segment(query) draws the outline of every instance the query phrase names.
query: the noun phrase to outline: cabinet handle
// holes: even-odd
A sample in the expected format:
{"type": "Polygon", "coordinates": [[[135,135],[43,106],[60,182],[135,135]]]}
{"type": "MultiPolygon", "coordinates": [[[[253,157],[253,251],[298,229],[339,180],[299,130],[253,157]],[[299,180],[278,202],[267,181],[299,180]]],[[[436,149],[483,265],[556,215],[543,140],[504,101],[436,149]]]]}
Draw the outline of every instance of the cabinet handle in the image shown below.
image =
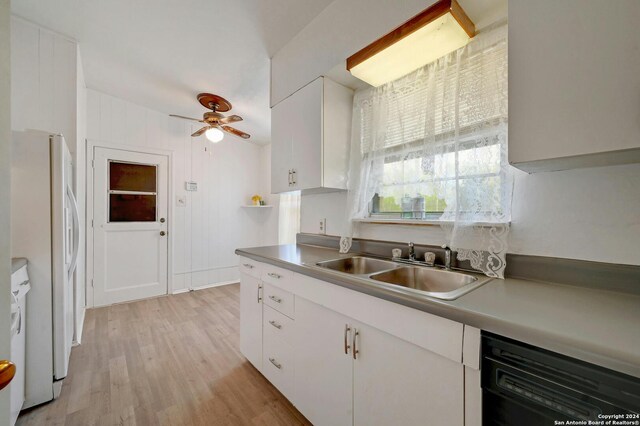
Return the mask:
{"type": "Polygon", "coordinates": [[[276,273],[268,273],[267,275],[273,278],[279,279],[283,277],[282,276],[276,273]]]}
{"type": "Polygon", "coordinates": [[[253,265],[246,263],[244,263],[243,266],[249,269],[253,269],[254,267],[253,265]]]}
{"type": "Polygon", "coordinates": [[[278,329],[282,329],[282,325],[279,324],[272,320],[270,320],[269,323],[274,327],[278,329]]]}
{"type": "Polygon", "coordinates": [[[350,346],[348,343],[348,334],[351,329],[348,324],[345,324],[344,337],[344,353],[347,355],[350,348],[350,346]]]}
{"type": "Polygon", "coordinates": [[[281,369],[282,369],[282,365],[275,360],[275,359],[270,357],[269,360],[276,368],[281,369]]]}
{"type": "Polygon", "coordinates": [[[357,336],[359,335],[359,331],[358,330],[354,328],[353,341],[353,358],[354,360],[357,359],[357,355],[359,352],[359,350],[357,348],[357,336]]]}
{"type": "Polygon", "coordinates": [[[261,292],[262,287],[263,286],[259,285],[257,291],[257,303],[260,303],[262,301],[261,292]]]}
{"type": "Polygon", "coordinates": [[[292,184],[292,172],[291,168],[288,172],[288,185],[291,186],[292,184]]]}
{"type": "Polygon", "coordinates": [[[296,181],[296,175],[297,171],[294,169],[292,169],[292,185],[294,185],[295,186],[297,182],[296,181]]]}
{"type": "Polygon", "coordinates": [[[282,299],[273,295],[269,295],[269,298],[275,302],[278,303],[282,303],[282,299]]]}

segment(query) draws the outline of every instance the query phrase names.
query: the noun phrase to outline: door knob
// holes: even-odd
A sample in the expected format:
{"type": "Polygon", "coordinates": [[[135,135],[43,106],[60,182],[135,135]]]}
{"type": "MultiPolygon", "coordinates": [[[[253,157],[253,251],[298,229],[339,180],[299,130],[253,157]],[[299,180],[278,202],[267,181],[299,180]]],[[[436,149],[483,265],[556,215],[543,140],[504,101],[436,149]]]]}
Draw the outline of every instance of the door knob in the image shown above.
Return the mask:
{"type": "Polygon", "coordinates": [[[166,232],[164,231],[160,231],[160,236],[165,236],[166,234],[166,232]]]}
{"type": "Polygon", "coordinates": [[[165,222],[165,218],[160,218],[160,223],[164,223],[165,222]]]}
{"type": "Polygon", "coordinates": [[[0,360],[0,390],[6,387],[12,380],[16,372],[16,368],[15,364],[10,361],[6,360],[0,360]]]}

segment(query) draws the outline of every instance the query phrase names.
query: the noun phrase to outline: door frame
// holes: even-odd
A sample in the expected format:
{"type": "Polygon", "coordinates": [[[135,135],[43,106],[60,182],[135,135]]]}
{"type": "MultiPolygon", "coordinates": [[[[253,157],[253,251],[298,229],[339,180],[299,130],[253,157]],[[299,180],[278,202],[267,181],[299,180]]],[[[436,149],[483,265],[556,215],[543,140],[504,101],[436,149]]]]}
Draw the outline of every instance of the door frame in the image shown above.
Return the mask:
{"type": "Polygon", "coordinates": [[[167,294],[173,294],[173,233],[174,229],[173,222],[173,202],[174,198],[173,177],[173,151],[164,149],[139,146],[133,146],[86,139],[86,211],[85,224],[86,246],[85,300],[86,308],[94,308],[94,289],[93,285],[94,275],[94,241],[93,230],[94,208],[94,168],[93,161],[95,148],[102,148],[146,154],[166,156],[168,161],[167,216],[168,225],[167,276],[167,294]]]}

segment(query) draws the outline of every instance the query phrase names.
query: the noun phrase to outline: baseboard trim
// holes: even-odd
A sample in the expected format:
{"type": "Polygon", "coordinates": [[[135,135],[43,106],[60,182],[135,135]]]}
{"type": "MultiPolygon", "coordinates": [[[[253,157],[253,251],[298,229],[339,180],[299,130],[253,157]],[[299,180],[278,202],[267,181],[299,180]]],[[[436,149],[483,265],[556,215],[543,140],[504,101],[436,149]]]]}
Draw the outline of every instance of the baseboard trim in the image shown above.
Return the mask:
{"type": "Polygon", "coordinates": [[[231,280],[229,281],[225,281],[209,284],[207,284],[189,289],[184,289],[174,290],[172,294],[174,295],[179,294],[185,293],[190,291],[194,291],[207,289],[210,288],[240,283],[239,282],[238,280],[231,280]]]}

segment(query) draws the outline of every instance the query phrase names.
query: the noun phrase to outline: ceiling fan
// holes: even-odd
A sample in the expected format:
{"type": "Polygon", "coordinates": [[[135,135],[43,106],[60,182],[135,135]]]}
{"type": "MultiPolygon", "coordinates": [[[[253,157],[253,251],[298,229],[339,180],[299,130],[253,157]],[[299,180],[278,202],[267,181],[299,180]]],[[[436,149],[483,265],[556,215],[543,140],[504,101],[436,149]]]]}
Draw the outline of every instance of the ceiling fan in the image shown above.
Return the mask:
{"type": "Polygon", "coordinates": [[[197,100],[206,108],[211,110],[204,113],[202,119],[198,119],[172,114],[169,116],[200,122],[206,125],[192,134],[191,137],[198,137],[204,133],[208,140],[214,143],[221,141],[224,136],[223,131],[244,139],[249,139],[250,135],[235,128],[227,124],[242,121],[242,117],[235,115],[226,116],[220,113],[230,111],[233,106],[227,100],[217,95],[208,93],[201,93],[197,95],[197,100]]]}

